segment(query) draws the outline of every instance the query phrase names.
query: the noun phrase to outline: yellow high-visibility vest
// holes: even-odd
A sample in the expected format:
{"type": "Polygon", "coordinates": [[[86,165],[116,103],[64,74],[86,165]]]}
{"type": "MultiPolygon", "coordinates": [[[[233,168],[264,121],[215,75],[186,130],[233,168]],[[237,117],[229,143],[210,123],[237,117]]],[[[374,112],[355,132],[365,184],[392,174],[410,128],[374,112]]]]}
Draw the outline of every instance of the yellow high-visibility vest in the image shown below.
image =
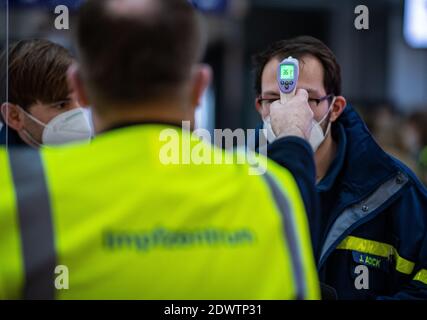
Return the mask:
{"type": "MultiPolygon", "coordinates": [[[[164,164],[159,157],[166,143],[159,138],[167,126],[150,124],[118,129],[102,134],[89,145],[73,145],[39,151],[19,149],[0,150],[0,299],[303,299],[319,299],[319,288],[304,207],[296,183],[290,173],[273,162],[264,159],[268,171],[263,175],[250,175],[248,163],[235,164],[164,164]]],[[[231,156],[228,152],[213,148],[215,155],[231,156]]],[[[181,141],[191,134],[177,129],[181,141]]],[[[202,151],[213,150],[209,144],[203,143],[202,151]]]]}

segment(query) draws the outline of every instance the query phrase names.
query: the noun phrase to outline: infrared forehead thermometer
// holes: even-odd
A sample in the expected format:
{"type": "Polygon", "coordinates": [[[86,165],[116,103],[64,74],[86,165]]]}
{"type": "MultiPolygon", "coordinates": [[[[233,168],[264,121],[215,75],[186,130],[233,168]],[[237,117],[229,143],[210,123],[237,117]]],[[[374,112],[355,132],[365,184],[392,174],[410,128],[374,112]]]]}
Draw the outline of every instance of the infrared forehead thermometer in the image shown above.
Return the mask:
{"type": "Polygon", "coordinates": [[[295,95],[298,80],[299,72],[299,64],[298,60],[290,56],[281,62],[278,68],[277,75],[277,79],[280,91],[281,103],[285,103],[288,100],[295,95]]]}

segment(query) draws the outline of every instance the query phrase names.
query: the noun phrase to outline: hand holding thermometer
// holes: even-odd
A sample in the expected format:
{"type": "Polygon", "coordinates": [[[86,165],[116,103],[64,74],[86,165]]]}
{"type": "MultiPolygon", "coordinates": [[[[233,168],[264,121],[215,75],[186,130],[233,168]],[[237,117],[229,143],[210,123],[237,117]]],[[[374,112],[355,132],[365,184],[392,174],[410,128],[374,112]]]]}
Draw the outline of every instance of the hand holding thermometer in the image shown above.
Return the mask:
{"type": "Polygon", "coordinates": [[[279,66],[277,74],[277,79],[280,90],[281,103],[283,104],[289,100],[289,99],[295,95],[299,74],[299,64],[298,60],[290,56],[282,61],[279,66]]]}

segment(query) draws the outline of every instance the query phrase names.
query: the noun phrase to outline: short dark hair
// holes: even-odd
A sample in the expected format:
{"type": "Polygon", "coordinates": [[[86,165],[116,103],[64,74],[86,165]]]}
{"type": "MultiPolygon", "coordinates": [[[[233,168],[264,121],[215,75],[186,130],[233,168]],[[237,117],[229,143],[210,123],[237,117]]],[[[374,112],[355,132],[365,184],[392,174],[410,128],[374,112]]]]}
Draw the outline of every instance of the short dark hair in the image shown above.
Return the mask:
{"type": "Polygon", "coordinates": [[[51,103],[67,99],[71,91],[68,85],[67,78],[67,71],[73,62],[73,58],[69,51],[63,47],[47,40],[39,39],[32,39],[30,40],[24,40],[11,44],[8,49],[4,50],[0,57],[1,73],[0,78],[0,82],[2,93],[1,98],[2,102],[6,102],[6,78],[8,78],[8,102],[18,105],[27,110],[33,103],[51,103]],[[8,68],[5,66],[8,59],[8,68]]]}
{"type": "Polygon", "coordinates": [[[262,90],[262,76],[265,66],[271,59],[276,58],[282,60],[290,56],[299,59],[307,55],[311,55],[317,58],[321,63],[324,69],[324,78],[323,82],[327,94],[341,95],[341,69],[333,53],[322,41],[310,36],[301,36],[291,39],[278,41],[269,46],[266,50],[254,56],[253,60],[255,77],[255,84],[254,88],[257,95],[260,95],[262,90]]]}
{"type": "Polygon", "coordinates": [[[194,9],[187,0],[157,0],[147,1],[151,8],[145,12],[129,14],[123,14],[115,12],[110,8],[111,0],[89,0],[81,7],[78,18],[77,39],[80,54],[82,69],[82,76],[88,87],[89,96],[103,103],[135,104],[144,101],[149,101],[164,97],[167,90],[174,90],[190,78],[192,66],[201,58],[203,46],[198,16],[194,9]]]}

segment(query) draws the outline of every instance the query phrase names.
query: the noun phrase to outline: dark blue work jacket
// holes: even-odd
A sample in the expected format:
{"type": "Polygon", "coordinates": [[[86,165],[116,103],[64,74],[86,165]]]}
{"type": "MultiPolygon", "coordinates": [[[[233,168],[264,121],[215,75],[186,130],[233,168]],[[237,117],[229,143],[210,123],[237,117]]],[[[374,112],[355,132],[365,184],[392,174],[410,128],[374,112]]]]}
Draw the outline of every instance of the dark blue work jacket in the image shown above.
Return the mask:
{"type": "MultiPolygon", "coordinates": [[[[339,299],[427,299],[427,191],[413,173],[401,162],[384,152],[374,140],[363,121],[352,107],[348,106],[333,127],[332,133],[337,145],[337,154],[326,175],[316,186],[321,209],[318,213],[308,212],[311,225],[313,244],[317,258],[320,281],[334,288],[339,299]]],[[[275,151],[267,153],[269,157],[287,167],[292,172],[300,165],[289,160],[289,153],[281,153],[276,146],[275,151]],[[288,159],[282,159],[285,154],[288,159]]]]}

